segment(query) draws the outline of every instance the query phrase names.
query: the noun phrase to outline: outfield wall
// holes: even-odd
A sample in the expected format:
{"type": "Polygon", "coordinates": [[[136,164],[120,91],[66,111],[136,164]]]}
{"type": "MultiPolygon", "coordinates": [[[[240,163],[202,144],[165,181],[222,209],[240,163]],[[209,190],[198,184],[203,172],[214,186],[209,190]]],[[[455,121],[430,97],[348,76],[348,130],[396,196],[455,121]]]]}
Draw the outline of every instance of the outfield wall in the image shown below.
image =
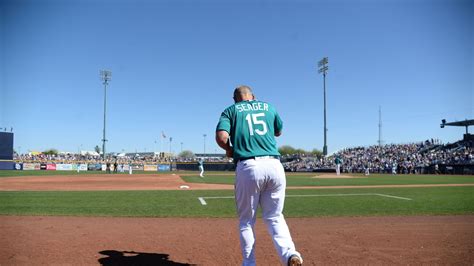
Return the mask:
{"type": "MultiPolygon", "coordinates": [[[[106,165],[101,163],[79,164],[57,163],[20,163],[11,161],[5,162],[0,161],[0,170],[21,170],[30,171],[34,170],[51,171],[77,171],[79,167],[79,171],[106,171],[106,165]]],[[[124,172],[128,172],[130,167],[134,171],[158,172],[175,171],[198,171],[198,164],[194,162],[191,163],[170,163],[148,164],[119,164],[118,170],[119,172],[122,167],[124,172]]],[[[204,163],[205,171],[234,171],[236,166],[232,163],[220,163],[216,162],[214,163],[204,163]]],[[[111,171],[113,171],[113,165],[111,165],[111,171]]]]}
{"type": "MultiPolygon", "coordinates": [[[[106,171],[106,165],[98,163],[88,164],[47,163],[22,163],[6,160],[0,160],[0,170],[18,170],[33,171],[37,170],[48,171],[77,171],[79,167],[79,171],[106,171]]],[[[194,162],[190,162],[188,163],[171,163],[149,164],[120,164],[118,171],[122,168],[124,172],[128,172],[130,167],[135,171],[157,172],[178,171],[199,171],[198,164],[194,162]]],[[[472,175],[474,175],[474,165],[470,164],[461,164],[457,165],[439,165],[439,169],[438,174],[472,175]]],[[[204,167],[205,171],[235,171],[235,164],[231,163],[209,162],[205,162],[204,167]]],[[[433,165],[417,169],[419,174],[437,174],[433,165]]],[[[324,169],[314,169],[306,171],[296,171],[299,172],[330,172],[335,173],[335,169],[331,168],[326,168],[324,169]]],[[[113,171],[113,165],[111,165],[111,171],[113,171]]],[[[389,174],[392,172],[386,172],[389,174]]]]}
{"type": "MultiPolygon", "coordinates": [[[[10,161],[0,161],[0,170],[12,170],[35,171],[79,171],[106,171],[106,165],[98,163],[89,164],[85,164],[51,163],[21,163],[10,161]]],[[[120,164],[117,170],[122,170],[127,173],[131,167],[133,171],[143,171],[158,172],[171,171],[171,164],[120,164]]],[[[113,171],[114,169],[112,164],[110,170],[113,171]]]]}
{"type": "Polygon", "coordinates": [[[6,160],[0,160],[0,170],[15,170],[15,162],[6,160]]]}

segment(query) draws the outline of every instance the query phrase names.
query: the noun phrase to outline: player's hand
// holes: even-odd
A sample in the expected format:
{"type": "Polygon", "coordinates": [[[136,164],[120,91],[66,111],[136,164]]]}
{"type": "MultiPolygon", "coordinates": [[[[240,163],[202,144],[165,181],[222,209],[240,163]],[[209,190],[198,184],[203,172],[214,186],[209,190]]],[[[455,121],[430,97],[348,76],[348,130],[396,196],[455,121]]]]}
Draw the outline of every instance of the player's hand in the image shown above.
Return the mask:
{"type": "Polygon", "coordinates": [[[226,150],[226,156],[230,158],[234,157],[233,156],[233,150],[234,149],[230,148],[226,150]]]}

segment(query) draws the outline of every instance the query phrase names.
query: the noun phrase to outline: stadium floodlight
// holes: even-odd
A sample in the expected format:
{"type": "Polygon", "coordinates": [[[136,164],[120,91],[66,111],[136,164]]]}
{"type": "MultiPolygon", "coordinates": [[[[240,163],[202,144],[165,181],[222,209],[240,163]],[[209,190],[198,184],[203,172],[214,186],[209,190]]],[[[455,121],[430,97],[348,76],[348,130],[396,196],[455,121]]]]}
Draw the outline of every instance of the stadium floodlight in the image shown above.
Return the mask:
{"type": "Polygon", "coordinates": [[[318,62],[318,66],[320,67],[326,64],[328,64],[328,57],[324,57],[323,59],[318,62]]]}
{"type": "Polygon", "coordinates": [[[102,138],[103,146],[102,148],[103,156],[104,161],[106,158],[106,140],[107,142],[106,135],[106,102],[107,96],[106,98],[107,92],[107,86],[109,81],[111,80],[112,72],[108,70],[101,70],[100,73],[101,78],[103,82],[104,88],[104,115],[103,136],[103,140],[102,138]]]}
{"type": "Polygon", "coordinates": [[[327,136],[326,117],[326,84],[325,79],[326,81],[326,76],[328,69],[328,65],[327,67],[328,61],[328,57],[324,57],[323,59],[318,62],[319,71],[317,72],[322,73],[323,73],[323,77],[324,103],[324,138],[323,155],[327,155],[327,136]]]}
{"type": "Polygon", "coordinates": [[[318,72],[321,73],[322,73],[326,74],[328,70],[328,66],[323,66],[325,67],[320,68],[318,72]]]}
{"type": "Polygon", "coordinates": [[[203,152],[204,150],[203,155],[204,157],[206,153],[206,140],[207,134],[203,134],[203,143],[204,149],[203,152]]]}

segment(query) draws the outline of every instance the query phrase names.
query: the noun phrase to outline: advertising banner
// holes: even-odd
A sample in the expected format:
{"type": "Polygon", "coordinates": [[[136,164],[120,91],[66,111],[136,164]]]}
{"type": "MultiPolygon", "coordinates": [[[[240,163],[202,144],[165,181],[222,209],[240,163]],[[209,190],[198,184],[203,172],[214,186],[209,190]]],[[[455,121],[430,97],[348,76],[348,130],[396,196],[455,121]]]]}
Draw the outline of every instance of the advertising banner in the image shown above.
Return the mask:
{"type": "Polygon", "coordinates": [[[154,171],[156,172],[158,168],[158,166],[156,165],[144,165],[144,171],[154,171]]]}
{"type": "Polygon", "coordinates": [[[88,169],[88,165],[86,164],[79,164],[78,167],[80,171],[87,171],[88,169]]]}
{"type": "Polygon", "coordinates": [[[23,164],[21,163],[15,163],[15,170],[23,170],[23,164]]]}
{"type": "Polygon", "coordinates": [[[101,166],[101,170],[104,171],[106,171],[106,164],[102,164],[101,166]]]}
{"type": "Polygon", "coordinates": [[[47,168],[47,164],[45,163],[41,163],[40,166],[40,170],[46,170],[47,168]]]}
{"type": "Polygon", "coordinates": [[[131,167],[132,165],[132,170],[135,171],[143,171],[144,169],[144,165],[138,164],[132,164],[131,167]]]}
{"type": "Polygon", "coordinates": [[[56,170],[56,164],[47,164],[46,166],[46,170],[56,170]]]}
{"type": "Polygon", "coordinates": [[[159,164],[158,167],[158,171],[170,171],[170,165],[168,164],[159,164]]]}
{"type": "MultiPolygon", "coordinates": [[[[56,166],[56,170],[66,171],[70,171],[73,170],[73,165],[71,164],[57,164],[56,166]]],[[[49,168],[48,170],[50,170],[49,168]]]]}
{"type": "Polygon", "coordinates": [[[23,163],[23,170],[40,170],[40,164],[38,163],[23,163]]]}
{"type": "Polygon", "coordinates": [[[87,170],[92,171],[101,171],[102,169],[102,165],[100,164],[88,164],[87,166],[87,170]]]}

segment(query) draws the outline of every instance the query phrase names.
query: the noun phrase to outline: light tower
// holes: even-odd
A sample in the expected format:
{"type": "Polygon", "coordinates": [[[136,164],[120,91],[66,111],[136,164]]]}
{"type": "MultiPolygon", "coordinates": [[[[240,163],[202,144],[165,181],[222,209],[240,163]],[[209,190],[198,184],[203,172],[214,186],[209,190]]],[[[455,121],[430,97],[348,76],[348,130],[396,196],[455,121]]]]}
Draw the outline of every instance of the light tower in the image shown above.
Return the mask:
{"type": "Polygon", "coordinates": [[[172,142],[173,138],[171,137],[169,137],[169,154],[171,155],[169,155],[171,158],[172,148],[172,142]]]}
{"type": "Polygon", "coordinates": [[[107,158],[106,157],[106,140],[107,142],[106,135],[106,103],[107,87],[108,83],[111,79],[112,74],[111,71],[105,70],[101,70],[100,72],[101,78],[103,82],[104,88],[104,116],[103,135],[103,140],[102,138],[103,145],[102,149],[103,155],[103,159],[107,158]]]}
{"type": "Polygon", "coordinates": [[[206,152],[206,140],[207,134],[203,134],[203,141],[204,151],[204,155],[202,156],[205,156],[206,152]]]}
{"type": "Polygon", "coordinates": [[[379,136],[378,145],[381,146],[382,146],[382,119],[381,106],[379,106],[379,136]]]}
{"type": "Polygon", "coordinates": [[[328,57],[324,57],[323,59],[318,62],[319,71],[317,72],[322,73],[323,73],[323,80],[324,100],[324,138],[323,155],[327,155],[327,136],[326,117],[326,88],[325,83],[326,85],[325,79],[326,81],[326,76],[328,69],[328,65],[327,67],[328,61],[328,57]]]}

